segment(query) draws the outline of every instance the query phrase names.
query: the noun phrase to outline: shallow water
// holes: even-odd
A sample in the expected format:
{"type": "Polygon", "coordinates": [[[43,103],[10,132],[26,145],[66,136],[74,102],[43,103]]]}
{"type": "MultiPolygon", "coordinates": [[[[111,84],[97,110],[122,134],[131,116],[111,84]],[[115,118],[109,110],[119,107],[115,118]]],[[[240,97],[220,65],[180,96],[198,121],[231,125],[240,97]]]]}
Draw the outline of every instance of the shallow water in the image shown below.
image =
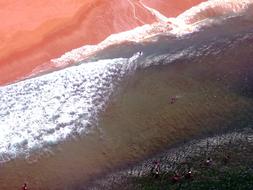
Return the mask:
{"type": "Polygon", "coordinates": [[[17,189],[25,181],[34,189],[85,189],[85,185],[89,180],[108,172],[136,162],[174,143],[201,135],[207,135],[234,128],[253,127],[253,62],[253,23],[251,17],[243,16],[237,16],[210,26],[204,27],[198,32],[178,38],[171,35],[159,35],[147,41],[139,43],[134,42],[110,46],[101,51],[89,60],[68,68],[1,88],[1,113],[0,123],[4,128],[1,133],[1,148],[0,189],[17,189]],[[176,96],[176,103],[170,104],[171,96],[176,96]],[[143,55],[132,55],[138,51],[142,51],[143,55]],[[11,157],[10,161],[4,162],[11,157]],[[95,62],[86,63],[91,60],[95,62]]]}
{"type": "MultiPolygon", "coordinates": [[[[76,134],[65,141],[58,144],[45,147],[43,151],[36,151],[26,158],[22,156],[1,165],[0,174],[1,178],[0,189],[17,189],[26,180],[32,189],[85,189],[85,184],[95,176],[99,176],[116,168],[124,167],[160,150],[165,147],[179,141],[203,134],[212,134],[230,128],[253,127],[252,73],[253,35],[246,29],[242,35],[233,34],[221,37],[225,40],[203,38],[196,42],[195,52],[191,57],[187,54],[180,57],[166,65],[166,56],[162,57],[156,54],[165,55],[166,49],[165,42],[162,51],[157,51],[152,55],[139,60],[144,67],[125,77],[123,81],[116,84],[117,89],[112,95],[105,111],[101,114],[96,127],[90,129],[90,133],[86,135],[76,134]],[[170,96],[177,96],[175,104],[170,104],[170,96]],[[151,66],[143,65],[149,61],[153,64],[157,62],[161,65],[151,66]]],[[[145,47],[143,50],[145,55],[145,47]]]]}

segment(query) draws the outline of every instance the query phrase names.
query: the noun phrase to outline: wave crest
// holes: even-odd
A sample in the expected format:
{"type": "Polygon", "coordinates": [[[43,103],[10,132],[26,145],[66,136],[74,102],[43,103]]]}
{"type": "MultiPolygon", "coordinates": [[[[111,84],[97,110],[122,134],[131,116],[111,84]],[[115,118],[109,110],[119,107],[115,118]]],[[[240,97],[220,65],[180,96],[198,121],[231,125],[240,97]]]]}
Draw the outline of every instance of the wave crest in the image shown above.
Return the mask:
{"type": "Polygon", "coordinates": [[[202,21],[206,19],[210,19],[222,16],[228,16],[241,13],[248,9],[248,8],[252,6],[253,2],[253,0],[209,0],[211,1],[204,2],[186,11],[177,17],[177,18],[182,20],[187,24],[193,24],[197,22],[202,21]]]}
{"type": "Polygon", "coordinates": [[[93,55],[97,52],[102,50],[111,45],[123,43],[127,41],[137,42],[141,42],[149,39],[154,36],[162,34],[171,34],[176,36],[180,36],[194,32],[198,31],[201,27],[212,24],[212,19],[219,17],[225,17],[233,15],[237,15],[241,13],[246,10],[253,5],[253,0],[212,0],[205,2],[201,3],[198,5],[191,8],[175,18],[168,18],[163,15],[156,10],[152,8],[147,6],[140,1],[143,7],[158,17],[158,22],[151,24],[146,24],[129,31],[119,33],[110,35],[107,39],[96,45],[86,45],[82,47],[78,48],[66,53],[60,57],[55,59],[50,60],[53,67],[63,67],[74,63],[79,62],[93,55]]]}

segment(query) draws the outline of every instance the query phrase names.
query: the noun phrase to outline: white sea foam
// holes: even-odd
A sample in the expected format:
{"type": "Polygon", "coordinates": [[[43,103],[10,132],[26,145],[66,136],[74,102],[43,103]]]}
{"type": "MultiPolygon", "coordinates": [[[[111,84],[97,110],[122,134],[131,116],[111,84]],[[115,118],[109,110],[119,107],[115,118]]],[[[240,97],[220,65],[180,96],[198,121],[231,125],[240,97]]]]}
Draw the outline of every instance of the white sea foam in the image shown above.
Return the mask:
{"type": "Polygon", "coordinates": [[[31,150],[42,147],[48,144],[52,144],[65,139],[70,135],[74,133],[81,134],[87,132],[90,126],[94,126],[97,120],[99,112],[103,110],[115,86],[125,74],[132,69],[128,66],[133,64],[140,55],[135,55],[130,59],[124,59],[122,58],[110,60],[102,60],[71,67],[45,75],[0,88],[0,127],[1,131],[0,136],[0,161],[17,156],[15,154],[23,153],[28,154],[31,150]]]}
{"type": "MultiPolygon", "coordinates": [[[[184,35],[198,31],[204,26],[214,24],[230,16],[236,15],[246,10],[249,6],[253,4],[253,0],[210,0],[191,8],[175,18],[168,18],[155,9],[146,5],[140,0],[140,5],[149,12],[157,18],[157,22],[150,24],[146,24],[138,27],[132,30],[110,35],[110,36],[100,43],[96,45],[86,45],[84,46],[65,53],[65,54],[60,57],[51,60],[52,65],[59,67],[79,62],[99,51],[104,49],[109,46],[114,44],[118,44],[122,43],[126,41],[135,42],[141,42],[149,39],[154,36],[161,34],[171,34],[180,37],[184,35]],[[217,16],[219,18],[217,21],[217,16]]],[[[134,6],[133,3],[130,5],[134,6]]]]}
{"type": "Polygon", "coordinates": [[[253,0],[211,0],[201,3],[197,6],[195,6],[189,9],[177,17],[177,18],[181,20],[185,23],[187,24],[191,24],[208,19],[210,19],[221,16],[231,16],[235,15],[240,14],[243,12],[253,4],[253,0]]]}
{"type": "MultiPolygon", "coordinates": [[[[162,55],[155,58],[146,59],[145,62],[140,62],[140,65],[136,65],[136,60],[142,54],[137,54],[128,60],[122,58],[110,60],[103,60],[71,67],[49,74],[0,88],[0,127],[1,131],[0,136],[0,160],[7,160],[14,157],[18,154],[23,153],[29,154],[31,150],[42,147],[48,144],[53,144],[65,139],[69,136],[76,133],[80,134],[88,132],[90,126],[94,125],[101,110],[103,110],[115,86],[128,71],[134,70],[139,66],[146,67],[161,60],[169,62],[185,56],[191,56],[194,52],[191,46],[183,51],[168,55],[162,55]]],[[[127,39],[129,41],[139,42],[158,34],[169,32],[179,35],[191,32],[198,29],[197,25],[202,24],[199,20],[189,23],[190,16],[198,13],[207,4],[202,4],[184,13],[176,18],[171,18],[164,22],[165,18],[157,13],[153,9],[149,9],[163,21],[139,27],[133,30],[112,35],[98,45],[90,46],[85,46],[66,53],[62,57],[52,60],[52,63],[57,66],[64,66],[74,62],[81,61],[88,56],[113,44],[117,43],[121,43],[127,39]]]]}

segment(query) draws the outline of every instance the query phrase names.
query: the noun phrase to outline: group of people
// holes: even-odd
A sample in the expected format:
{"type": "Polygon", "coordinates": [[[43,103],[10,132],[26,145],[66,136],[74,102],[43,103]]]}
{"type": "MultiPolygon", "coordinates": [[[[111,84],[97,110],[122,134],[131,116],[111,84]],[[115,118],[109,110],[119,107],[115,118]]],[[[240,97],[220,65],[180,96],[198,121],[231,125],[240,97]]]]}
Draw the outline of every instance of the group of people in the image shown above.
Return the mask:
{"type": "Polygon", "coordinates": [[[175,170],[174,174],[171,179],[172,183],[176,183],[183,179],[189,180],[193,179],[193,174],[191,169],[189,169],[182,175],[181,175],[176,171],[175,170]]]}
{"type": "MultiPolygon", "coordinates": [[[[171,179],[173,183],[175,183],[179,181],[179,180],[183,178],[188,179],[192,179],[193,177],[192,170],[190,169],[188,169],[186,173],[182,176],[179,175],[178,171],[175,171],[174,174],[171,179]]],[[[153,164],[152,168],[151,169],[151,174],[154,178],[158,179],[156,178],[159,178],[161,170],[161,169],[160,165],[158,161],[155,161],[153,164]]]]}
{"type": "MultiPolygon", "coordinates": [[[[180,175],[178,171],[175,171],[173,176],[171,178],[172,183],[176,183],[182,180],[182,179],[191,180],[194,178],[193,173],[191,168],[188,168],[187,170],[180,175]]],[[[160,165],[158,161],[155,161],[151,169],[151,174],[155,179],[159,178],[161,172],[161,168],[160,165]]],[[[211,167],[213,163],[213,161],[211,157],[208,157],[203,163],[205,167],[211,167]]],[[[222,160],[224,165],[228,164],[230,160],[230,156],[229,155],[225,155],[222,160]]]]}

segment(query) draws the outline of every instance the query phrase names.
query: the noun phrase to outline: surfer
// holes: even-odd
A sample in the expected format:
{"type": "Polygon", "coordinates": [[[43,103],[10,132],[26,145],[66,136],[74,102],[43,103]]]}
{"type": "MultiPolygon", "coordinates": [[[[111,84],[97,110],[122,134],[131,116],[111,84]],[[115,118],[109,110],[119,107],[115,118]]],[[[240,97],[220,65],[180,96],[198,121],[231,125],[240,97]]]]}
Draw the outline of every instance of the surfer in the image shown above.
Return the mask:
{"type": "Polygon", "coordinates": [[[181,177],[180,176],[176,170],[174,173],[174,175],[171,179],[172,183],[176,183],[179,182],[181,177]]]}
{"type": "Polygon", "coordinates": [[[158,162],[159,161],[155,161],[153,166],[151,170],[152,177],[153,176],[156,178],[158,178],[160,173],[160,166],[158,162]]]}
{"type": "Polygon", "coordinates": [[[28,190],[27,184],[25,182],[23,186],[22,185],[22,190],[28,190]]]}
{"type": "Polygon", "coordinates": [[[185,175],[184,174],[185,179],[192,179],[193,177],[191,169],[189,169],[185,175]]]}
{"type": "Polygon", "coordinates": [[[212,160],[209,156],[205,162],[206,167],[207,166],[211,166],[212,162],[212,160]]]}
{"type": "Polygon", "coordinates": [[[223,159],[224,166],[225,165],[227,165],[228,164],[230,160],[230,156],[229,155],[225,155],[223,159]]]}
{"type": "Polygon", "coordinates": [[[170,98],[170,104],[174,104],[176,102],[176,98],[177,97],[173,96],[171,97],[170,98]]]}

